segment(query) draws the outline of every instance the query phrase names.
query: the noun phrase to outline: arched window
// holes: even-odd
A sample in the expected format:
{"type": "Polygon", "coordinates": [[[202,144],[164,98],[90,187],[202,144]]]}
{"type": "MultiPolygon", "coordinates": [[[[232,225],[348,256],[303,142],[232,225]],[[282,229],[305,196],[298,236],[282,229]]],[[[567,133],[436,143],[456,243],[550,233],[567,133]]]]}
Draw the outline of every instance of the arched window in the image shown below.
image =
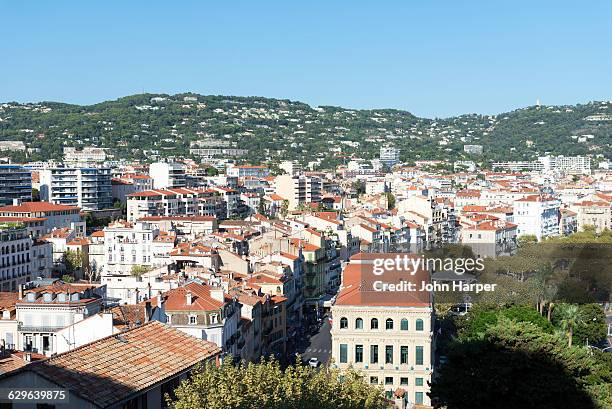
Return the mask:
{"type": "Polygon", "coordinates": [[[392,330],[393,328],[393,320],[391,318],[387,318],[389,319],[386,319],[386,330],[392,330]]]}
{"type": "Polygon", "coordinates": [[[348,319],[346,317],[342,317],[340,320],[340,328],[343,329],[348,328],[348,319]]]}
{"type": "Polygon", "coordinates": [[[404,317],[401,321],[401,330],[406,331],[409,329],[409,323],[407,319],[405,318],[404,317]]]}
{"type": "Polygon", "coordinates": [[[363,319],[361,318],[357,318],[355,322],[355,329],[363,329],[363,319]]]}
{"type": "Polygon", "coordinates": [[[378,319],[376,318],[372,318],[371,321],[371,329],[378,329],[378,319]]]}
{"type": "Polygon", "coordinates": [[[423,331],[424,329],[424,324],[422,319],[417,319],[416,322],[416,330],[419,331],[423,331]]]}

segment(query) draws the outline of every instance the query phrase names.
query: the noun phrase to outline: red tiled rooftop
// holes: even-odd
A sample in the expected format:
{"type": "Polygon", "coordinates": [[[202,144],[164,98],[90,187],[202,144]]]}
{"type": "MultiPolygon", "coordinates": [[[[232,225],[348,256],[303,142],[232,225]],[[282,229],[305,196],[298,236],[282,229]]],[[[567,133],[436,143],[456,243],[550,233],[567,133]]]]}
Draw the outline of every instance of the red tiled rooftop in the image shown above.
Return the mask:
{"type": "Polygon", "coordinates": [[[31,371],[61,387],[68,389],[83,399],[99,407],[110,407],[116,405],[137,393],[142,392],[155,385],[188,370],[198,363],[211,359],[220,353],[220,349],[214,344],[191,336],[158,322],[152,322],[121,333],[104,338],[42,361],[35,362],[17,371],[31,371]]]}
{"type": "Polygon", "coordinates": [[[62,205],[45,202],[24,202],[20,205],[11,205],[0,207],[0,212],[28,213],[40,212],[63,211],[68,211],[81,210],[77,207],[73,206],[62,205]]]}

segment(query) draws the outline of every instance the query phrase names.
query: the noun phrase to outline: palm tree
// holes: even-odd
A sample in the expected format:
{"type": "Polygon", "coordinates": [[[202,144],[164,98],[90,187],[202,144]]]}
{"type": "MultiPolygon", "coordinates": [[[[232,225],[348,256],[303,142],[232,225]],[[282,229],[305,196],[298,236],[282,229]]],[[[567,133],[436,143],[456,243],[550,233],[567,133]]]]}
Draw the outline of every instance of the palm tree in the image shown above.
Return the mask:
{"type": "Polygon", "coordinates": [[[560,310],[560,316],[561,318],[560,323],[563,330],[567,331],[568,337],[568,346],[571,347],[572,346],[573,332],[576,325],[580,323],[581,319],[581,315],[578,306],[569,304],[563,306],[560,310]]]}

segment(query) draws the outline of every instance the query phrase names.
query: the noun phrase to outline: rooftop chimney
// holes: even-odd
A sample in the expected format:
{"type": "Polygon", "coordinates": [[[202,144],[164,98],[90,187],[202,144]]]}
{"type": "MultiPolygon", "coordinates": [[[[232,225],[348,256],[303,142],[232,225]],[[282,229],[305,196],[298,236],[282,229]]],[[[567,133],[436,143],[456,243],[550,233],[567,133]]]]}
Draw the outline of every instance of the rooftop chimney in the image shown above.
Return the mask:
{"type": "Polygon", "coordinates": [[[18,296],[19,300],[23,299],[23,284],[20,284],[18,285],[19,289],[18,296]]]}
{"type": "Polygon", "coordinates": [[[186,294],[186,303],[187,305],[191,305],[192,303],[192,294],[189,290],[186,294]]]}
{"type": "Polygon", "coordinates": [[[149,322],[152,316],[152,308],[151,301],[149,300],[147,300],[145,304],[145,313],[144,322],[147,323],[149,322]]]}
{"type": "Polygon", "coordinates": [[[225,301],[224,296],[224,292],[222,288],[218,287],[212,287],[210,290],[210,296],[214,299],[222,303],[225,301]]]}
{"type": "Polygon", "coordinates": [[[157,307],[161,309],[162,307],[163,309],[163,301],[162,292],[160,291],[159,290],[156,299],[157,297],[157,307]]]}
{"type": "Polygon", "coordinates": [[[139,302],[139,290],[137,287],[135,290],[135,304],[138,304],[139,302]]]}
{"type": "Polygon", "coordinates": [[[14,198],[13,201],[13,206],[20,206],[22,203],[21,199],[19,198],[14,198]]]}
{"type": "Polygon", "coordinates": [[[28,353],[25,353],[23,357],[24,361],[29,362],[31,362],[31,353],[27,352],[28,353]]]}

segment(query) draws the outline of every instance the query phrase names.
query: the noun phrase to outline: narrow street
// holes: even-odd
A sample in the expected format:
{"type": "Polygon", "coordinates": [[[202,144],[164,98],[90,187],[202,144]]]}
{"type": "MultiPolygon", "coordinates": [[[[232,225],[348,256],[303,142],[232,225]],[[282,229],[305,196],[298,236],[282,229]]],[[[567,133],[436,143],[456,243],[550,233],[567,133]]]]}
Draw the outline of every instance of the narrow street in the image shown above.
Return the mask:
{"type": "Polygon", "coordinates": [[[306,362],[312,358],[317,358],[321,364],[327,363],[331,357],[331,336],[330,332],[331,328],[328,315],[323,320],[323,321],[317,333],[301,340],[298,345],[298,351],[302,356],[303,361],[306,362]]]}

